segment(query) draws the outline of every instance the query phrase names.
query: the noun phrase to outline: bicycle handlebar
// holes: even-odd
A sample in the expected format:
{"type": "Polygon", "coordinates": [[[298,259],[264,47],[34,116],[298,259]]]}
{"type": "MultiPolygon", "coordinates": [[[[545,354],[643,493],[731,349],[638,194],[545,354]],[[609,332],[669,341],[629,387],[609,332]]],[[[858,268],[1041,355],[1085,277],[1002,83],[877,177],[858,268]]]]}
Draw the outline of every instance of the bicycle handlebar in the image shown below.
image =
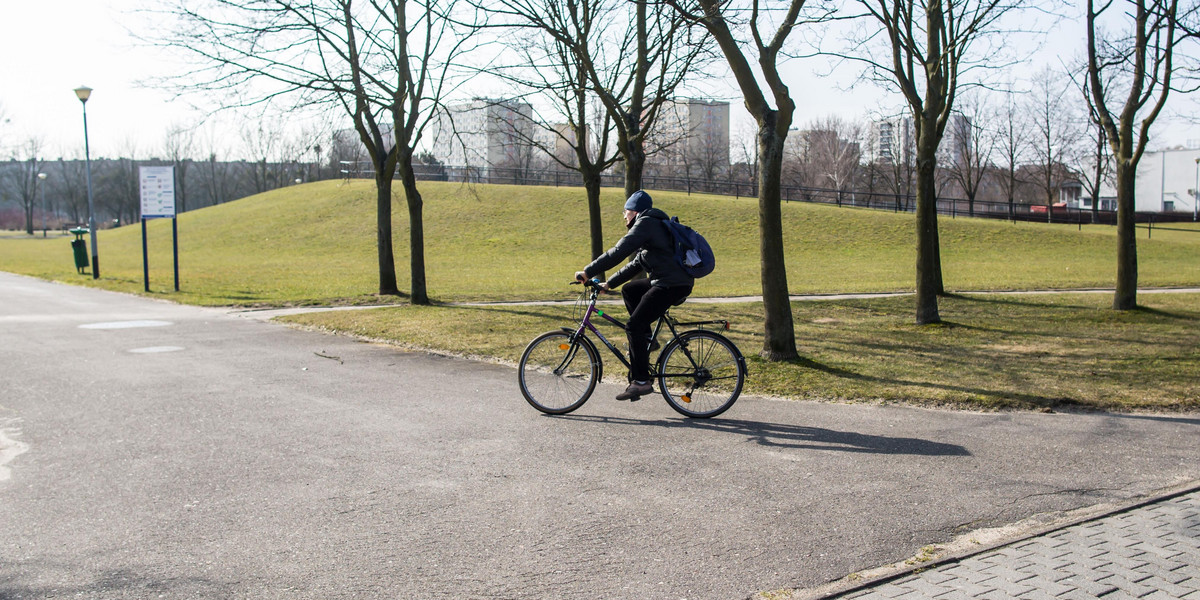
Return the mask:
{"type": "Polygon", "coordinates": [[[599,286],[601,282],[598,278],[594,277],[590,279],[582,282],[577,280],[575,281],[571,281],[569,285],[574,285],[583,284],[587,288],[595,288],[599,289],[599,286]]]}

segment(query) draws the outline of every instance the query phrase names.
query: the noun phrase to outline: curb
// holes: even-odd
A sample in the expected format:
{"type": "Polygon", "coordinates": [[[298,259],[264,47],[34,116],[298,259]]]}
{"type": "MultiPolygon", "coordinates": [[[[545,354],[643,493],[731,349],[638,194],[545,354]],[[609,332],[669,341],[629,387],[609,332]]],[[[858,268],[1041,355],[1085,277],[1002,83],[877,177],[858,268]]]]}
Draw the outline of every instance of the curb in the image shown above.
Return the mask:
{"type": "MultiPolygon", "coordinates": [[[[967,550],[952,551],[945,556],[926,558],[922,555],[869,570],[864,574],[853,574],[813,588],[762,591],[749,596],[747,600],[829,600],[889,583],[917,573],[957,563],[1002,548],[1017,544],[1071,527],[1126,513],[1151,505],[1200,491],[1200,480],[1188,480],[1116,505],[1110,503],[1084,507],[1063,513],[1048,523],[1033,528],[1013,537],[990,543],[976,545],[967,550]],[[857,579],[849,578],[858,575],[857,579]]],[[[978,530],[959,535],[947,545],[962,543],[981,532],[1005,530],[1047,516],[1035,515],[1010,526],[978,530]]]]}

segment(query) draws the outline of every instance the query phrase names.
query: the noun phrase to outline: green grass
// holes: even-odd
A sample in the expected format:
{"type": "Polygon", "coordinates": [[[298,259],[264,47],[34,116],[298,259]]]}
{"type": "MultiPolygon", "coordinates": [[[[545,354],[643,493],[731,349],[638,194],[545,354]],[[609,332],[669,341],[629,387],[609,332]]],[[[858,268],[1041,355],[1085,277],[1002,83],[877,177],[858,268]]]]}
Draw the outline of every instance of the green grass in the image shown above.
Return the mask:
{"type": "MultiPolygon", "coordinates": [[[[941,302],[943,326],[912,326],[912,296],[857,300],[794,302],[793,307],[800,361],[768,364],[756,355],[762,344],[762,304],[686,304],[675,312],[680,319],[729,318],[733,323],[728,335],[747,355],[750,374],[746,390],[750,394],[799,399],[884,402],[990,410],[1068,407],[1128,411],[1155,410],[1194,411],[1200,408],[1200,294],[1142,294],[1143,309],[1126,312],[1111,311],[1109,294],[973,295],[944,298],[941,302]]],[[[317,313],[284,317],[288,323],[434,351],[475,356],[515,365],[525,344],[540,332],[571,325],[571,306],[410,306],[317,313]]],[[[609,377],[623,377],[621,365],[601,347],[609,377]]],[[[620,332],[611,327],[609,331],[620,341],[620,332]]]]}
{"type": "MultiPolygon", "coordinates": [[[[680,317],[729,317],[736,323],[732,336],[750,359],[750,393],[791,398],[883,401],[995,409],[1073,405],[1107,409],[1198,410],[1200,295],[1142,293],[1138,311],[1112,312],[1110,294],[1047,296],[957,296],[940,301],[944,326],[916,327],[912,297],[793,304],[800,362],[767,364],[756,357],[762,343],[762,312],[759,304],[685,305],[680,317]]],[[[391,303],[402,299],[378,296],[373,183],[359,180],[295,186],[179,216],[181,293],[172,292],[170,222],[160,219],[149,224],[152,296],[198,305],[270,306],[391,303]]],[[[589,259],[587,212],[582,189],[423,183],[428,289],[436,302],[568,299],[576,292],[565,284],[589,259]]],[[[940,231],[945,286],[951,291],[1112,287],[1115,277],[1116,243],[1114,227],[999,222],[941,216],[940,231]]],[[[915,275],[914,216],[791,202],[782,206],[789,286],[792,293],[912,291],[915,275]]],[[[569,307],[407,307],[312,314],[290,318],[290,322],[438,351],[515,362],[525,343],[537,333],[568,324],[569,307]]],[[[654,192],[655,204],[703,232],[717,252],[718,271],[697,283],[695,297],[758,295],[760,288],[756,199],[654,192]]],[[[101,280],[75,273],[68,236],[44,238],[11,232],[0,234],[0,269],[48,279],[142,294],[141,231],[136,225],[100,232],[101,280]]],[[[1138,229],[1139,284],[1144,287],[1200,285],[1200,227],[1193,223],[1138,229]]],[[[409,275],[407,210],[398,192],[394,212],[396,268],[401,290],[408,289],[409,275]]],[[[606,244],[612,245],[623,232],[620,190],[607,189],[603,196],[606,244]]]]}
{"type": "MultiPolygon", "coordinates": [[[[395,299],[377,298],[378,278],[375,242],[373,183],[359,180],[350,183],[324,182],[286,188],[219,206],[185,213],[179,217],[181,293],[172,292],[170,222],[161,219],[149,223],[152,295],[202,305],[268,305],[373,303],[395,299]]],[[[569,297],[566,281],[590,259],[585,199],[581,189],[423,183],[428,289],[436,301],[553,299],[569,297]]],[[[998,222],[941,217],[944,281],[949,290],[1112,287],[1115,276],[1115,230],[1110,226],[1073,226],[998,222]]],[[[911,291],[915,279],[914,220],[910,215],[789,202],[783,208],[789,287],[793,293],[911,291]]],[[[656,205],[692,224],[708,238],[718,257],[718,270],[700,283],[695,294],[707,296],[756,295],[760,290],[756,199],[655,192],[656,205]]],[[[100,231],[101,280],[75,274],[67,239],[9,234],[0,237],[0,269],[51,279],[136,293],[142,290],[140,225],[100,231]]],[[[1188,224],[1138,232],[1139,282],[1142,286],[1200,285],[1200,231],[1188,224]]],[[[402,291],[410,285],[407,212],[401,193],[397,193],[394,217],[397,277],[402,291]]],[[[606,244],[614,243],[623,232],[620,191],[607,189],[603,198],[606,244]]]]}

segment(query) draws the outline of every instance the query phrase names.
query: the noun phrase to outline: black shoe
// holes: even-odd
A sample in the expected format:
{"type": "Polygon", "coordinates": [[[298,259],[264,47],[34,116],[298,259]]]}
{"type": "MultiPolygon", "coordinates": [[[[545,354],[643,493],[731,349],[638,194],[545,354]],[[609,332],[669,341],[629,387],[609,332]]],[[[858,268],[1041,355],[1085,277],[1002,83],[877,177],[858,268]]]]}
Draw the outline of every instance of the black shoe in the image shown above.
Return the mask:
{"type": "Polygon", "coordinates": [[[653,339],[650,344],[649,349],[650,353],[651,352],[660,348],[660,345],[657,339],[653,339]]]}
{"type": "Polygon", "coordinates": [[[652,383],[648,382],[643,384],[631,382],[625,391],[615,397],[618,400],[624,400],[635,401],[639,400],[641,396],[653,393],[653,388],[652,383]]]}

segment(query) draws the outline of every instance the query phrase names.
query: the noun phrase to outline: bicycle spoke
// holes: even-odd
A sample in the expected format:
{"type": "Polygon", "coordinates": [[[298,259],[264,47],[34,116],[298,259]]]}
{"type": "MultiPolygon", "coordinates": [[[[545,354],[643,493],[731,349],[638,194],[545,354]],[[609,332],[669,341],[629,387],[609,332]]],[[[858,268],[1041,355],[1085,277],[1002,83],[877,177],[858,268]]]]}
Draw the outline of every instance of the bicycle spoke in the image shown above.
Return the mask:
{"type": "Polygon", "coordinates": [[[711,417],[727,410],[737,399],[744,381],[745,373],[740,354],[730,342],[718,334],[702,330],[684,333],[668,345],[660,362],[659,382],[664,396],[675,410],[690,417],[711,417]]]}
{"type": "Polygon", "coordinates": [[[550,414],[563,414],[579,408],[590,396],[598,379],[598,359],[592,347],[564,332],[550,332],[535,339],[524,351],[519,366],[519,383],[523,395],[530,404],[539,410],[550,414]]]}

